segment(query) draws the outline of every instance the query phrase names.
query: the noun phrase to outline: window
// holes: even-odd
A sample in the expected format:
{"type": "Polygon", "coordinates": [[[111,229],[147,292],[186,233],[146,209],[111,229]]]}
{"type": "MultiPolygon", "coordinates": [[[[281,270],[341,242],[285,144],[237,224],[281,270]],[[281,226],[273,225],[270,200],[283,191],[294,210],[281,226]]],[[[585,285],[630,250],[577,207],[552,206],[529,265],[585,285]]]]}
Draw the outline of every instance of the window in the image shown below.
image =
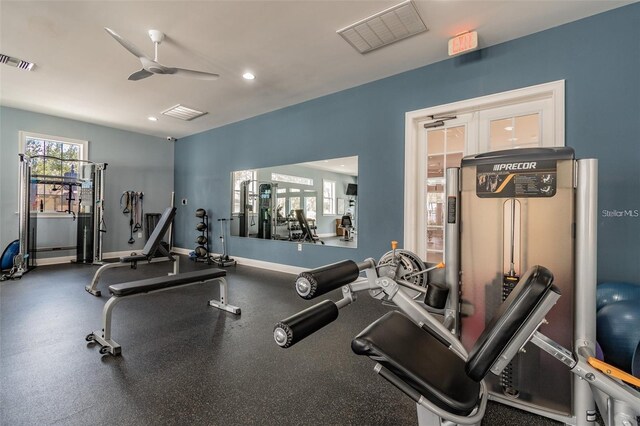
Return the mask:
{"type": "Polygon", "coordinates": [[[459,167],[462,159],[466,137],[466,125],[456,123],[457,119],[442,127],[428,130],[426,136],[426,168],[427,172],[426,181],[426,241],[426,261],[437,263],[444,260],[445,212],[445,169],[451,167],[459,167]]]}
{"type": "Polygon", "coordinates": [[[77,211],[80,199],[83,169],[84,162],[88,156],[88,142],[60,137],[24,132],[20,132],[19,151],[32,158],[32,167],[31,174],[35,179],[30,188],[30,196],[31,210],[47,213],[69,213],[77,211]]]}
{"type": "Polygon", "coordinates": [[[336,195],[335,189],[336,183],[333,181],[323,180],[323,214],[328,215],[336,215],[336,201],[335,203],[336,195]]]}
{"type": "Polygon", "coordinates": [[[305,210],[305,215],[307,219],[311,219],[315,220],[316,218],[316,196],[305,196],[304,198],[305,210]]]}
{"type": "Polygon", "coordinates": [[[313,179],[309,178],[282,174],[276,173],[271,173],[271,180],[274,181],[280,182],[300,184],[302,185],[313,186],[313,179]]]}
{"type": "Polygon", "coordinates": [[[301,201],[299,196],[297,197],[290,197],[289,200],[289,210],[291,211],[299,209],[301,209],[301,201]]]}
{"type": "Polygon", "coordinates": [[[242,171],[236,171],[232,172],[233,204],[233,213],[237,214],[242,212],[241,201],[241,192],[242,182],[249,181],[248,188],[249,195],[248,196],[249,200],[248,200],[252,207],[253,212],[257,211],[256,200],[256,170],[244,170],[242,171]]]}

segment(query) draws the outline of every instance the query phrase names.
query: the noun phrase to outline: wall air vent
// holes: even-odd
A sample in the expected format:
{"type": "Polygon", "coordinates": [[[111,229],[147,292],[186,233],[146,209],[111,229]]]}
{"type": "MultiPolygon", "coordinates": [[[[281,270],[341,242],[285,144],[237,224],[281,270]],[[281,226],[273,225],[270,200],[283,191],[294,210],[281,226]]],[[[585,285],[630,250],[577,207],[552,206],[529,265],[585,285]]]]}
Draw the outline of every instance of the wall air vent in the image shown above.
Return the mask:
{"type": "Polygon", "coordinates": [[[13,57],[2,54],[0,54],[0,63],[1,63],[18,68],[29,71],[31,71],[35,64],[27,61],[22,60],[18,58],[13,57]]]}
{"type": "Polygon", "coordinates": [[[336,32],[341,36],[352,46],[361,53],[363,54],[425,31],[428,29],[419,15],[415,6],[411,0],[407,0],[397,5],[357,22],[342,29],[336,32]]]}
{"type": "Polygon", "coordinates": [[[190,121],[194,119],[207,114],[207,112],[200,111],[178,104],[162,112],[162,114],[179,119],[186,121],[190,121]]]}

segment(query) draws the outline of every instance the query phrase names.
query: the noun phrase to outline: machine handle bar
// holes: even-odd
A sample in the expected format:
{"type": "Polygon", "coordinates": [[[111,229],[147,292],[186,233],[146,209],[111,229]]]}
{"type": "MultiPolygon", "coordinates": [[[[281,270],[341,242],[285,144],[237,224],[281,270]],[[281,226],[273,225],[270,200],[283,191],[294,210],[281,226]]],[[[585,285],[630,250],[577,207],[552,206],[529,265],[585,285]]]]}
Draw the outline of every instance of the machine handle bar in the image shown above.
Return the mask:
{"type": "Polygon", "coordinates": [[[356,280],[359,276],[361,270],[366,269],[372,266],[370,262],[365,261],[358,264],[351,260],[345,260],[337,263],[324,266],[308,271],[303,272],[299,274],[296,280],[296,290],[300,297],[307,299],[312,299],[335,289],[339,288],[356,280]]]}
{"type": "Polygon", "coordinates": [[[293,315],[277,323],[274,329],[274,338],[277,344],[283,348],[287,348],[298,342],[337,319],[338,315],[338,308],[336,304],[329,300],[325,300],[319,303],[293,315]]]}

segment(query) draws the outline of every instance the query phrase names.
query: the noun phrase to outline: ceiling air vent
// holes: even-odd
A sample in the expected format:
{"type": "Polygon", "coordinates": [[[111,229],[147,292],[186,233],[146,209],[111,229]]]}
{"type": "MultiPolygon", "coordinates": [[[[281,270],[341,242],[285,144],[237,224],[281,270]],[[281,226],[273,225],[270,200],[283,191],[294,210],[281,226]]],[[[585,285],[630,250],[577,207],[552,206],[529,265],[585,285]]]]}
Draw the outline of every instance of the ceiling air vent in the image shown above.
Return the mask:
{"type": "Polygon", "coordinates": [[[6,64],[15,67],[19,68],[24,70],[31,71],[35,64],[27,61],[22,60],[18,58],[12,57],[2,54],[0,54],[0,63],[6,64]]]}
{"type": "Polygon", "coordinates": [[[208,113],[200,111],[178,104],[162,112],[162,114],[179,119],[186,121],[190,121],[204,115],[208,113]]]}
{"type": "Polygon", "coordinates": [[[408,0],[337,31],[350,45],[363,54],[425,31],[427,31],[427,27],[420,17],[412,1],[408,0]]]}

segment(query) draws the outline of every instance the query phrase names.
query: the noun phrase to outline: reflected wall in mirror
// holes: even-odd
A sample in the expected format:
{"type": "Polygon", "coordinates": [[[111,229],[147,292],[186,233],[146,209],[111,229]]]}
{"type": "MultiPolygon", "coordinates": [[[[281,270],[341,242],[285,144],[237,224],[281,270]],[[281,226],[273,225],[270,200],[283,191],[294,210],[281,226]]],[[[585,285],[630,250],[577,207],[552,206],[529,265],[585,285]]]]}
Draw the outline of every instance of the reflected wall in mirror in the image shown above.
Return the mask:
{"type": "Polygon", "coordinates": [[[231,176],[232,190],[232,208],[231,235],[252,238],[311,243],[328,246],[357,247],[357,209],[358,157],[354,156],[248,170],[234,171],[231,176]]]}

